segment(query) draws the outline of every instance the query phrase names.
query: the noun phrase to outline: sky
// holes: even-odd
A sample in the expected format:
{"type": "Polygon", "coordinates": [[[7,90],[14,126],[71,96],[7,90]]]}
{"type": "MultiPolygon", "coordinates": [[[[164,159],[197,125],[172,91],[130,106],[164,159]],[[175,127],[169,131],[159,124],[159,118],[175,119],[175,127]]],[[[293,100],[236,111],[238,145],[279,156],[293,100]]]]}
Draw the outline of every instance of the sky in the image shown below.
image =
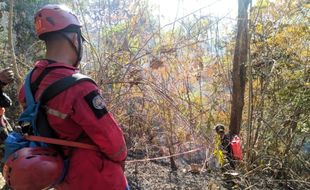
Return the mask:
{"type": "Polygon", "coordinates": [[[201,14],[202,16],[207,15],[211,15],[219,17],[224,17],[235,19],[237,16],[238,4],[238,0],[149,0],[151,4],[152,4],[156,7],[155,12],[158,11],[161,16],[161,20],[162,24],[166,24],[172,22],[176,19],[184,16],[197,10],[201,9],[201,11],[198,11],[197,14],[201,14]]]}

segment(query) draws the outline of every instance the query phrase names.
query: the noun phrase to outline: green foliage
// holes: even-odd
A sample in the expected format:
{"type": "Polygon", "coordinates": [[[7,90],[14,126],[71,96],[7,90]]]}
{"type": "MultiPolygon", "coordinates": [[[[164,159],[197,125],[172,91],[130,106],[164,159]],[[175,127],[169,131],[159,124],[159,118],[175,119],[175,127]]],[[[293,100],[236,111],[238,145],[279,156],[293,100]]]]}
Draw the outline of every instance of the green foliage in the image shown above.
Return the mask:
{"type": "Polygon", "coordinates": [[[252,27],[252,41],[251,45],[254,77],[256,81],[254,88],[254,98],[257,102],[255,103],[254,112],[257,117],[255,118],[254,127],[259,137],[257,143],[260,149],[267,150],[268,155],[274,155],[284,160],[281,167],[291,167],[290,164],[294,165],[295,169],[300,167],[303,163],[295,159],[296,155],[302,155],[299,147],[303,146],[304,139],[309,132],[310,94],[309,82],[310,78],[309,62],[310,58],[309,46],[310,32],[307,19],[303,7],[299,5],[303,2],[291,1],[275,1],[271,4],[267,6],[260,6],[260,0],[253,10],[251,18],[256,21],[252,27]]]}

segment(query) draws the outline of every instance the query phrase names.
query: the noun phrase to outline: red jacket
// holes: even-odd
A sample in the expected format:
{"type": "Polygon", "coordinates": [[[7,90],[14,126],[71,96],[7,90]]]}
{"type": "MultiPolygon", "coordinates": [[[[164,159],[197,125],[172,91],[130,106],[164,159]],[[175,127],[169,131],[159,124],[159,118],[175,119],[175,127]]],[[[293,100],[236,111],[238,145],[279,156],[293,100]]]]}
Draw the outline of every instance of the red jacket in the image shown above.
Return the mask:
{"type": "MultiPolygon", "coordinates": [[[[70,155],[70,159],[68,172],[63,182],[56,187],[56,189],[67,190],[79,189],[84,190],[125,190],[127,183],[124,173],[120,164],[116,162],[125,160],[127,153],[127,149],[121,128],[114,119],[111,113],[107,111],[99,90],[97,86],[92,83],[87,81],[83,81],[69,88],[55,97],[47,103],[47,116],[49,123],[56,133],[58,138],[67,140],[83,142],[97,145],[104,153],[83,149],[63,147],[63,150],[70,155]]],[[[40,60],[35,65],[36,68],[32,75],[32,83],[46,67],[57,67],[49,72],[40,84],[35,94],[36,101],[38,99],[45,88],[55,81],[78,72],[77,68],[61,63],[53,63],[49,64],[47,60],[40,60]]],[[[25,102],[24,88],[22,88],[19,95],[19,100],[23,106],[25,102]]]]}

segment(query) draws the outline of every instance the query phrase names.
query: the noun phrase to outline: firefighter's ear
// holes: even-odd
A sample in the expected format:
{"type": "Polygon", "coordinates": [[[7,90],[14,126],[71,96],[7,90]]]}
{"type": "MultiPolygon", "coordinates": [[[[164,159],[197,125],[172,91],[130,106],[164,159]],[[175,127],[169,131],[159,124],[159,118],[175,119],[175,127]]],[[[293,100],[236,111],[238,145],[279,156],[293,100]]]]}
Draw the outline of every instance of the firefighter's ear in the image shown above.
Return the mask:
{"type": "Polygon", "coordinates": [[[74,45],[77,47],[79,46],[78,40],[78,36],[77,33],[71,33],[71,35],[70,33],[71,39],[74,45]]]}

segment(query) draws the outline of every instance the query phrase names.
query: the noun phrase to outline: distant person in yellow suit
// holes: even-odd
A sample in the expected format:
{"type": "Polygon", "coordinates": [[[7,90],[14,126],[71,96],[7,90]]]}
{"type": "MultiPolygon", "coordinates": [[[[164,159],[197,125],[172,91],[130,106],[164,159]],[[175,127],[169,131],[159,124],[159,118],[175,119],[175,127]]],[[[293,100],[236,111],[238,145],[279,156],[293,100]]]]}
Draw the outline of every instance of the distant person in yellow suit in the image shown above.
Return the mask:
{"type": "Polygon", "coordinates": [[[217,124],[215,128],[215,130],[217,134],[215,138],[215,143],[214,154],[220,166],[223,167],[225,164],[225,159],[227,159],[232,169],[236,168],[235,167],[232,156],[232,152],[230,144],[231,139],[229,134],[225,134],[225,129],[224,125],[220,124],[217,124]]]}
{"type": "Polygon", "coordinates": [[[221,146],[222,148],[221,143],[221,137],[216,129],[215,127],[215,129],[217,133],[217,135],[215,137],[215,145],[213,154],[215,157],[220,167],[223,167],[225,163],[224,155],[221,146]]]}

